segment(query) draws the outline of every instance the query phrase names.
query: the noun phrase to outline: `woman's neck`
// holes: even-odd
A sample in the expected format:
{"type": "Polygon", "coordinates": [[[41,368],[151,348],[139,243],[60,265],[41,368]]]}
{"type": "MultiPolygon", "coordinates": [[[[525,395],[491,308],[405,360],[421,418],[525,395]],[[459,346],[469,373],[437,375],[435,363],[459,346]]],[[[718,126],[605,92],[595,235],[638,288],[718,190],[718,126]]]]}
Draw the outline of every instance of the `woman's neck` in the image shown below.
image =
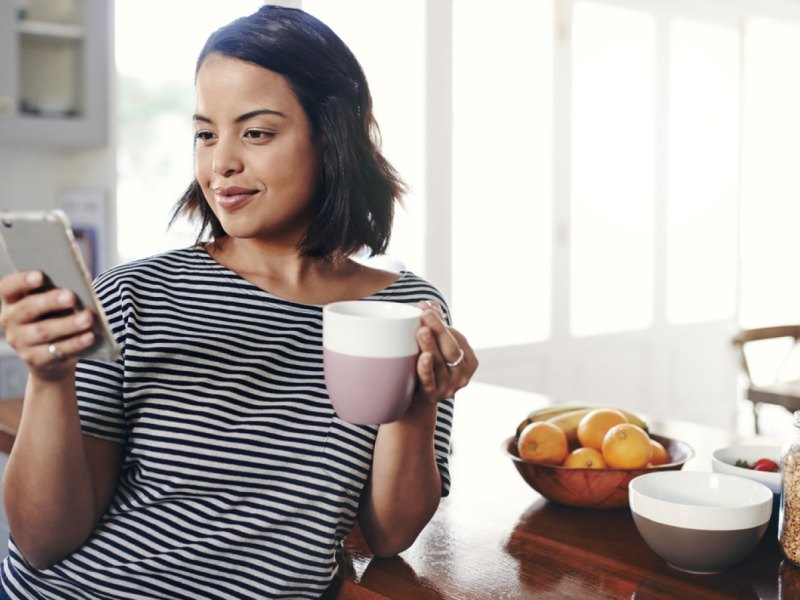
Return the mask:
{"type": "Polygon", "coordinates": [[[350,259],[336,261],[300,256],[298,250],[272,246],[256,240],[228,238],[223,238],[216,244],[207,244],[206,249],[210,256],[227,268],[258,287],[276,296],[295,302],[320,305],[339,300],[362,298],[380,291],[397,279],[396,274],[367,267],[350,259]]]}

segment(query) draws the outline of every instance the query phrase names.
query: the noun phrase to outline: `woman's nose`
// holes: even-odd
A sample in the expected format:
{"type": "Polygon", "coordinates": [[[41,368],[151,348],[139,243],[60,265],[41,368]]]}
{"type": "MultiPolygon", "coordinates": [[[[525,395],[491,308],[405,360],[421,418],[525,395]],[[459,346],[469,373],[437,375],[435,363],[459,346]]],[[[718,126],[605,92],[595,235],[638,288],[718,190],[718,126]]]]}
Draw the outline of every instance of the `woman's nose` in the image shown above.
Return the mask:
{"type": "Polygon", "coordinates": [[[238,154],[235,141],[220,139],[214,147],[214,152],[212,164],[212,168],[215,173],[226,176],[242,171],[242,162],[238,154]]]}

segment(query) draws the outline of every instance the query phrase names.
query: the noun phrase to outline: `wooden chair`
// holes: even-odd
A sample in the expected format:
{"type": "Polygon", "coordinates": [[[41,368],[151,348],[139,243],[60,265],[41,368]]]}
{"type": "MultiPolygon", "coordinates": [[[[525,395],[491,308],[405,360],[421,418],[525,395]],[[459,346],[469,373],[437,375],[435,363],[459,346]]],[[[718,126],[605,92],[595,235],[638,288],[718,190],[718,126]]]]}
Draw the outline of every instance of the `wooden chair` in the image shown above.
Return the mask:
{"type": "Polygon", "coordinates": [[[768,403],[782,406],[791,412],[800,410],[800,371],[786,372],[792,357],[797,357],[800,350],[800,324],[776,326],[741,330],[733,339],[733,343],[738,349],[742,368],[747,380],[746,398],[753,403],[755,434],[759,433],[757,408],[759,403],[768,403]],[[779,340],[782,337],[787,341],[786,350],[781,352],[777,364],[771,365],[772,376],[770,381],[755,381],[751,360],[748,356],[747,348],[768,340],[779,340]]]}

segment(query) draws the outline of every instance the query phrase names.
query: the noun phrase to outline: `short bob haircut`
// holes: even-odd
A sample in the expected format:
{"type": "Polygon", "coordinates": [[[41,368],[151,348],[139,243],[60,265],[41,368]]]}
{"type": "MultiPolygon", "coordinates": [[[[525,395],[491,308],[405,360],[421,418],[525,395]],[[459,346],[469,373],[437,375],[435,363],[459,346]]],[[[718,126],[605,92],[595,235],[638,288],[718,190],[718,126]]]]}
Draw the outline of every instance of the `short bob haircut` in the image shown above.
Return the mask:
{"type": "MultiPolygon", "coordinates": [[[[215,53],[249,62],[278,73],[285,77],[310,122],[312,135],[320,151],[320,170],[317,194],[312,203],[312,222],[297,247],[302,256],[338,260],[366,248],[374,255],[384,253],[390,238],[395,202],[400,200],[405,188],[397,173],[380,152],[380,134],[372,112],[372,100],[363,70],[349,48],[328,26],[302,10],[276,6],[264,6],[252,15],[240,18],[214,32],[207,41],[198,58],[196,74],[208,55],[215,53]]],[[[198,245],[208,235],[213,243],[228,235],[206,201],[196,178],[175,206],[171,222],[182,216],[199,220],[198,245]]]]}

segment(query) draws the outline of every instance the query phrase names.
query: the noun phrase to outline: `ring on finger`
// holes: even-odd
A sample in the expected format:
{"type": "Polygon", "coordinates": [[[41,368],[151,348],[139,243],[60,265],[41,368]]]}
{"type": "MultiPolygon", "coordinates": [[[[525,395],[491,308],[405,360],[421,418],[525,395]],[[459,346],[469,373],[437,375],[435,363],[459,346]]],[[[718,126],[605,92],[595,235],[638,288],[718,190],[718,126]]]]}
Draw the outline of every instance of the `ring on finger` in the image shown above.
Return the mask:
{"type": "Polygon", "coordinates": [[[59,351],[55,344],[56,343],[50,343],[47,348],[48,352],[52,358],[59,361],[65,358],[59,351]]]}
{"type": "Polygon", "coordinates": [[[446,361],[445,363],[448,368],[453,368],[459,366],[463,361],[465,357],[465,353],[463,348],[459,348],[459,355],[455,360],[451,361],[446,361]]]}

